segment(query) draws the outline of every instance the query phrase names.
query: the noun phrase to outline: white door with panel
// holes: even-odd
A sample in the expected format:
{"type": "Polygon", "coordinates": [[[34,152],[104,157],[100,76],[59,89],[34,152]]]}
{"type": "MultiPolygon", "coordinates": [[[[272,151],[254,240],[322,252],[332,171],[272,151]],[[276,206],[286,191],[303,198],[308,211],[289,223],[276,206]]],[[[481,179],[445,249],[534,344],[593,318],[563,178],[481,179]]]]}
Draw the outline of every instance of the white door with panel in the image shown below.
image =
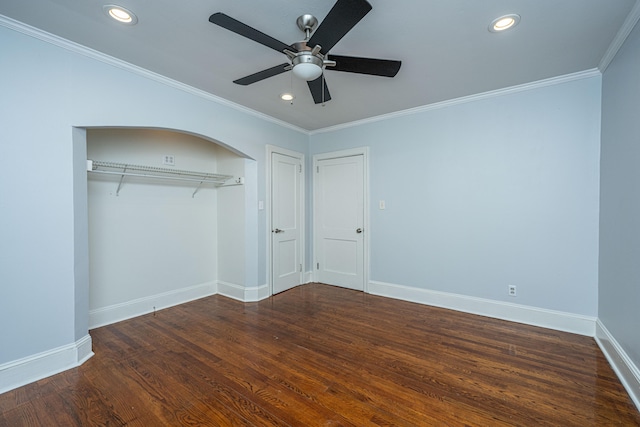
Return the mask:
{"type": "Polygon", "coordinates": [[[364,163],[363,154],[344,157],[322,159],[315,161],[314,183],[315,261],[316,280],[323,283],[364,291],[364,264],[365,254],[364,203],[365,199],[364,184],[364,163]]]}
{"type": "Polygon", "coordinates": [[[302,283],[302,250],[301,246],[302,220],[302,203],[301,199],[302,171],[302,163],[301,159],[273,152],[271,160],[271,214],[272,274],[273,294],[285,291],[302,283]]]}

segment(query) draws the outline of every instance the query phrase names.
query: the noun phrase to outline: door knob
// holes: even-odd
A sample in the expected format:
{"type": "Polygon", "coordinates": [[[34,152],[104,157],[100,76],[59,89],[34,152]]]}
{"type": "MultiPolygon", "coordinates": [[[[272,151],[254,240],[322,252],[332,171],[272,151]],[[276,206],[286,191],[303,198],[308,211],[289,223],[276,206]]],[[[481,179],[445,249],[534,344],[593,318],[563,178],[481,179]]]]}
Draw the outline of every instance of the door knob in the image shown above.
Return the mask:
{"type": "Polygon", "coordinates": [[[277,228],[274,230],[271,231],[275,233],[281,233],[285,231],[277,228]]]}
{"type": "Polygon", "coordinates": [[[360,234],[361,233],[363,232],[362,228],[358,228],[356,231],[356,233],[360,234]]]}

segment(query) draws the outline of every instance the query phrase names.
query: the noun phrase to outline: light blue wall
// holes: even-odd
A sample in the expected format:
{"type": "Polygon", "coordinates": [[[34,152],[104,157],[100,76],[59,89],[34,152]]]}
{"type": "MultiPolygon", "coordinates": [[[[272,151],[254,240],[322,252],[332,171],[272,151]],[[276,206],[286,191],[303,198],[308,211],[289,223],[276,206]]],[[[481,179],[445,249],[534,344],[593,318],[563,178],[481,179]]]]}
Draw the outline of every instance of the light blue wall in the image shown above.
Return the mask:
{"type": "Polygon", "coordinates": [[[640,333],[638,329],[640,322],[640,104],[640,26],[636,26],[605,72],[603,78],[602,98],[601,199],[599,287],[599,318],[632,360],[636,367],[640,367],[640,333]]]}
{"type": "MultiPolygon", "coordinates": [[[[77,178],[83,175],[83,127],[125,126],[175,129],[201,135],[224,144],[256,160],[246,166],[246,286],[266,284],[266,234],[265,211],[257,211],[257,201],[265,198],[265,143],[309,154],[369,145],[371,180],[371,280],[467,295],[592,316],[597,315],[597,284],[600,106],[600,77],[594,77],[440,108],[330,132],[308,135],[116,67],[0,26],[0,85],[0,152],[5,160],[0,171],[0,326],[0,364],[74,342],[87,332],[86,252],[85,254],[86,191],[77,178]],[[518,298],[506,297],[508,284],[518,285],[518,298]],[[377,210],[378,200],[386,200],[387,210],[377,210]]],[[[306,201],[312,200],[310,179],[306,201]]]]}
{"type": "Polygon", "coordinates": [[[76,178],[84,175],[84,148],[73,144],[83,144],[83,132],[76,128],[122,126],[175,129],[192,133],[220,142],[256,160],[246,179],[247,215],[249,220],[246,230],[252,236],[245,236],[247,261],[247,287],[266,284],[266,228],[264,211],[257,211],[257,199],[264,200],[265,143],[306,153],[308,138],[306,134],[134,73],[0,26],[0,86],[0,152],[4,160],[0,169],[0,339],[0,364],[72,343],[87,333],[88,320],[86,225],[86,184],[78,184],[76,178]]]}
{"type": "Polygon", "coordinates": [[[313,135],[310,139],[310,155],[361,146],[370,146],[370,200],[371,280],[508,302],[590,316],[597,316],[598,213],[600,111],[600,76],[483,99],[313,135]],[[518,296],[514,298],[507,295],[508,284],[517,284],[518,296]],[[378,210],[378,200],[386,200],[386,210],[378,210]]]}

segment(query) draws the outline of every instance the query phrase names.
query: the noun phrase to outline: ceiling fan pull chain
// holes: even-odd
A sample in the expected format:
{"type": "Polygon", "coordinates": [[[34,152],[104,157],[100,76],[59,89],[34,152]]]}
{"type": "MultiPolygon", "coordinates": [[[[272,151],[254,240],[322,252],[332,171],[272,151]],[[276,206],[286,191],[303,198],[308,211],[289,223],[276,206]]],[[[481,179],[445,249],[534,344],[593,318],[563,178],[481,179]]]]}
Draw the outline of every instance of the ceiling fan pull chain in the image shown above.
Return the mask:
{"type": "Polygon", "coordinates": [[[295,96],[294,97],[293,84],[293,72],[289,73],[290,77],[290,92],[291,96],[290,105],[293,105],[295,96]]]}

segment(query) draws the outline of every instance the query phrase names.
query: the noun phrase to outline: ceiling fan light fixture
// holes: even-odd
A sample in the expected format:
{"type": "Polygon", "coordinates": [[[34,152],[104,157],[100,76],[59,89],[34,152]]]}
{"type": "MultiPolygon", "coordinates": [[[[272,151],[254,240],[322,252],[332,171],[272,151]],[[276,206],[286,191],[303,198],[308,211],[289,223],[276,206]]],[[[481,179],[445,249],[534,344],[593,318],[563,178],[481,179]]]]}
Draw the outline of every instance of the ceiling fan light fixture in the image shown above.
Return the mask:
{"type": "Polygon", "coordinates": [[[304,52],[296,56],[292,61],[294,75],[299,78],[308,81],[313,81],[322,75],[323,61],[307,52],[304,52]]]}
{"type": "Polygon", "coordinates": [[[121,6],[109,4],[104,6],[103,9],[106,15],[115,20],[121,23],[131,25],[135,25],[138,21],[137,17],[134,13],[127,9],[121,6]]]}
{"type": "Polygon", "coordinates": [[[488,28],[490,32],[501,32],[509,29],[514,27],[518,24],[520,20],[520,16],[516,14],[509,14],[507,15],[501,16],[497,18],[492,21],[488,28]]]}

